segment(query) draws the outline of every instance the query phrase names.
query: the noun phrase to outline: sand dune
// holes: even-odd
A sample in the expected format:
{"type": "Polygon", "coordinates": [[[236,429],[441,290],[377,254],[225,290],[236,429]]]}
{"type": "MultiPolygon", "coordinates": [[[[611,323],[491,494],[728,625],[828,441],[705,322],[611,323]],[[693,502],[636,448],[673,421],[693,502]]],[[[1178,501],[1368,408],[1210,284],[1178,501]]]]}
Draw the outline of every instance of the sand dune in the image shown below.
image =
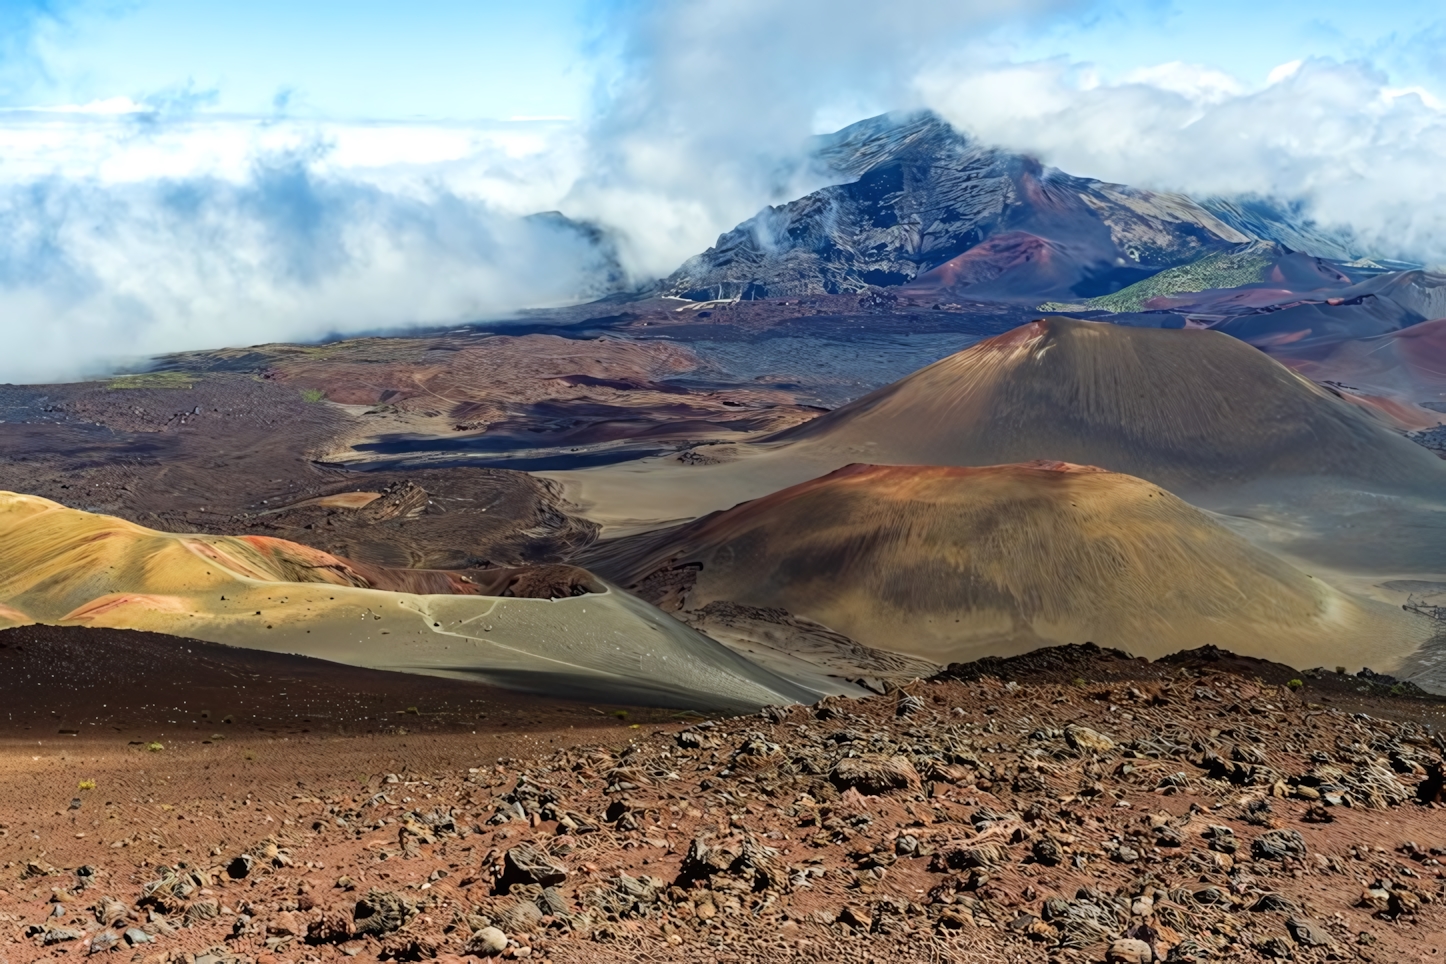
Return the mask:
{"type": "Polygon", "coordinates": [[[44,499],[0,492],[0,602],[35,622],[155,631],[261,650],[302,654],[363,667],[486,680],[555,694],[678,706],[746,707],[809,697],[810,693],[745,660],[647,605],[584,574],[569,583],[580,594],[557,599],[477,595],[442,572],[403,577],[279,539],[171,534],[153,531],[119,519],[73,510],[44,499]]]}
{"type": "Polygon", "coordinates": [[[692,611],[719,600],[755,607],[778,607],[825,625],[865,645],[943,663],[1022,651],[1044,644],[1090,641],[1149,656],[1212,643],[1296,664],[1393,665],[1417,647],[1430,627],[1383,605],[1357,602],[1244,540],[1159,486],[1130,476],[1058,462],[974,468],[855,465],[683,526],[616,541],[591,552],[588,565],[644,597],[692,611]]]}

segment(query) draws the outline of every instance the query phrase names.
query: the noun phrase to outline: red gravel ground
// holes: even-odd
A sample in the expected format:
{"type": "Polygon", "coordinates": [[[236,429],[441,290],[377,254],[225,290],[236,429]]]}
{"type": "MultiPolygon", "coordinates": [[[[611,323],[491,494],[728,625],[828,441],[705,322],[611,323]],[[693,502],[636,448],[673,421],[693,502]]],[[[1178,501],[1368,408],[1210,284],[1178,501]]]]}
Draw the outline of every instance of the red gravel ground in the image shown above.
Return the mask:
{"type": "MultiPolygon", "coordinates": [[[[168,701],[142,672],[111,688],[123,733],[101,724],[61,737],[32,712],[0,749],[0,959],[10,963],[83,955],[116,939],[113,958],[160,962],[458,959],[489,954],[557,961],[1087,961],[1146,959],[1434,960],[1446,949],[1439,794],[1438,702],[1394,697],[1347,678],[1308,680],[1298,690],[1271,682],[1271,664],[1194,657],[1149,665],[1086,649],[1005,661],[887,695],[715,721],[673,719],[664,711],[609,711],[478,689],[467,706],[441,681],[421,681],[452,700],[450,714],[363,714],[372,698],[389,707],[412,684],[381,674],[327,721],[314,701],[311,732],[273,732],[278,706],[243,702],[219,741],[198,721],[161,724],[143,710],[168,701]]],[[[294,668],[253,677],[257,688],[318,699],[327,681],[294,668]]]]}

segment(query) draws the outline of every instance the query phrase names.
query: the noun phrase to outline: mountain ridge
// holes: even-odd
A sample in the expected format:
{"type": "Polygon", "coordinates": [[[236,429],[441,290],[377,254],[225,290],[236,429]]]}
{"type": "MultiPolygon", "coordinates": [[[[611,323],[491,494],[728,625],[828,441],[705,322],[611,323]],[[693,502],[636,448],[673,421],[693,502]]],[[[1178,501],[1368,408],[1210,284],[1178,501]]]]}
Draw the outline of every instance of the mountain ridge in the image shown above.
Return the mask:
{"type": "Polygon", "coordinates": [[[1350,252],[1284,206],[1258,199],[1212,199],[1203,203],[1177,193],[1149,191],[1065,174],[1024,155],[982,145],[926,111],[869,118],[817,140],[816,162],[844,180],[784,204],[768,207],[721,236],[711,248],[690,258],[654,289],[662,294],[691,300],[750,299],[845,293],[883,286],[968,293],[972,299],[1019,301],[1095,297],[1111,293],[1163,270],[1250,242],[1273,241],[1293,250],[1306,243],[1327,256],[1350,252]]]}

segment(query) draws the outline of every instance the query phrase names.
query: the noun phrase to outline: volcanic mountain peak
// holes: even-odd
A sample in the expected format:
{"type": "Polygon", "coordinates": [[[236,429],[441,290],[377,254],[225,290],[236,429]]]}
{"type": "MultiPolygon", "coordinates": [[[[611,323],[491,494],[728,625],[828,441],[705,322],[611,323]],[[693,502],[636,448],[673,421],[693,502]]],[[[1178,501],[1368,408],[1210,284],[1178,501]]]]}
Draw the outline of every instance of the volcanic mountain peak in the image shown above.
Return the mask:
{"type": "Polygon", "coordinates": [[[1150,192],[1075,177],[1044,167],[1032,159],[977,144],[931,113],[885,116],[864,121],[822,140],[817,156],[829,168],[849,180],[764,212],[720,237],[715,247],[691,259],[663,283],[663,292],[695,299],[754,298],[857,291],[872,285],[912,284],[934,290],[950,286],[968,287],[970,297],[1040,299],[1053,296],[1089,297],[1108,293],[1169,266],[1193,260],[1199,255],[1253,240],[1185,196],[1150,192]],[[968,270],[933,271],[973,251],[968,270]],[[999,250],[978,247],[1006,235],[1013,239],[999,250]]]}
{"type": "Polygon", "coordinates": [[[645,597],[690,613],[717,602],[783,610],[837,630],[864,645],[944,662],[986,652],[1021,651],[1048,641],[1093,640],[1148,655],[1223,638],[1251,641],[1252,651],[1300,658],[1330,650],[1344,663],[1402,655],[1416,642],[1404,616],[1376,623],[1373,653],[1359,647],[1365,624],[1357,604],[1230,531],[1153,482],[1092,467],[1049,461],[975,468],[899,465],[854,465],[676,528],[619,540],[591,551],[589,565],[645,597]]]}
{"type": "Polygon", "coordinates": [[[773,438],[878,462],[989,465],[1051,458],[1091,464],[1143,477],[1177,490],[1193,490],[1266,478],[1331,475],[1389,489],[1438,493],[1446,479],[1446,466],[1424,449],[1395,434],[1378,420],[1238,340],[1212,331],[1143,329],[1048,317],[978,343],[856,401],[773,438]]]}

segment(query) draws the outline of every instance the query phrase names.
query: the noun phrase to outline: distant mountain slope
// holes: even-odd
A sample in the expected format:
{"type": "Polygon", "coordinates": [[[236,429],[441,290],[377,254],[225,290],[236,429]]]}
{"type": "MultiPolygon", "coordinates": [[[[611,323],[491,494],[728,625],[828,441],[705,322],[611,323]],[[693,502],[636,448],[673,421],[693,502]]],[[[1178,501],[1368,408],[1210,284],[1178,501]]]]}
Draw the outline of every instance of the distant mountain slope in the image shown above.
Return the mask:
{"type": "Polygon", "coordinates": [[[1347,233],[1323,229],[1305,215],[1299,206],[1257,197],[1226,198],[1214,197],[1202,201],[1201,206],[1240,233],[1259,238],[1272,240],[1292,250],[1309,252],[1315,256],[1349,261],[1359,257],[1356,242],[1347,233]]]}
{"type": "Polygon", "coordinates": [[[1211,253],[1191,262],[1166,269],[1112,294],[1098,296],[1078,305],[1047,303],[1040,306],[1040,310],[1098,310],[1114,312],[1139,312],[1146,309],[1153,299],[1181,294],[1253,284],[1263,281],[1274,260],[1283,254],[1283,249],[1271,242],[1256,241],[1231,249],[1211,253]]]}
{"type": "Polygon", "coordinates": [[[1430,317],[1417,309],[1429,310],[1435,296],[1429,286],[1431,276],[1421,271],[1389,271],[1379,266],[1325,259],[1294,250],[1273,241],[1256,241],[1204,255],[1193,261],[1163,270],[1112,294],[1097,296],[1076,304],[1045,302],[1038,309],[1048,311],[1106,311],[1114,313],[1169,312],[1187,315],[1194,321],[1205,322],[1285,310],[1300,304],[1358,305],[1362,296],[1389,298],[1402,327],[1430,317]]]}
{"type": "Polygon", "coordinates": [[[1144,304],[1148,308],[1189,313],[1198,317],[1215,319],[1213,327],[1269,351],[1278,345],[1292,345],[1296,350],[1380,335],[1446,316],[1446,276],[1418,270],[1379,273],[1352,284],[1321,279],[1294,279],[1297,283],[1278,284],[1276,278],[1267,278],[1264,283],[1235,289],[1210,290],[1151,299],[1144,304]]]}
{"type": "Polygon", "coordinates": [[[1161,270],[1263,239],[1324,256],[1351,256],[1345,245],[1285,208],[1262,201],[1217,200],[1203,205],[1182,195],[1147,191],[1069,175],[1022,156],[976,144],[930,112],[868,119],[819,140],[817,161],[846,181],[762,212],[720,237],[714,247],[691,258],[661,284],[662,293],[696,300],[779,297],[855,291],[871,286],[907,286],[918,294],[953,293],[977,300],[1033,301],[1082,299],[1112,294],[1161,270]]]}
{"type": "Polygon", "coordinates": [[[1360,393],[1415,403],[1434,415],[1446,415],[1446,316],[1379,335],[1311,345],[1309,338],[1298,338],[1271,349],[1271,354],[1313,380],[1360,393]]]}

